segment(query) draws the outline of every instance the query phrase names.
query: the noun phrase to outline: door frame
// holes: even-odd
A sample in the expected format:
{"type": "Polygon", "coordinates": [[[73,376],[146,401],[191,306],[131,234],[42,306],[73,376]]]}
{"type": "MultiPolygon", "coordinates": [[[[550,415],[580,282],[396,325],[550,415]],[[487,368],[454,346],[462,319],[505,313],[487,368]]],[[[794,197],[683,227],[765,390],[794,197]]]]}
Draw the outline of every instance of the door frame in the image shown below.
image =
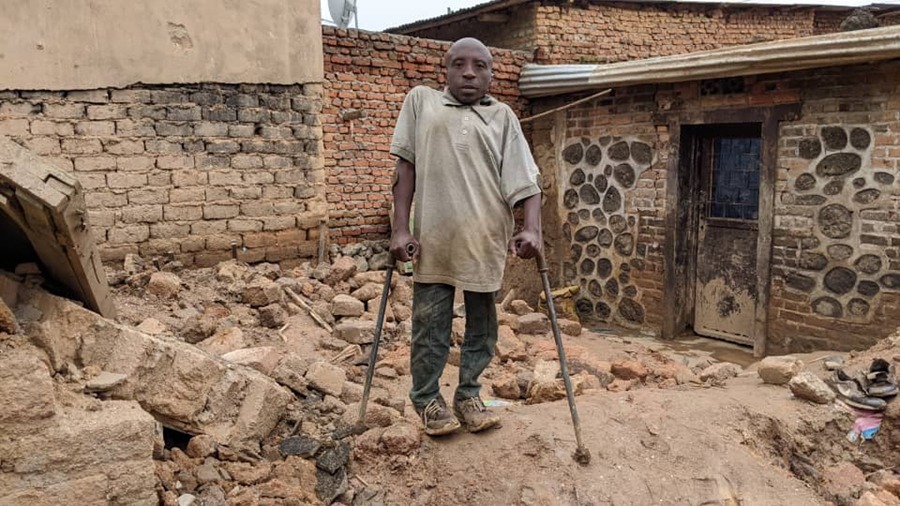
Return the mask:
{"type": "Polygon", "coordinates": [[[722,124],[760,123],[761,137],[759,207],[757,247],[757,301],[753,342],[754,357],[765,356],[771,277],[772,236],[774,225],[774,199],[777,173],[778,123],[799,118],[800,103],[758,108],[724,109],[709,111],[685,112],[662,115],[660,123],[668,124],[669,148],[667,165],[664,261],[663,307],[664,311],[662,334],[663,339],[674,339],[693,326],[695,299],[696,259],[698,244],[697,224],[699,216],[696,201],[700,180],[694,165],[694,144],[690,133],[686,133],[686,142],[682,142],[682,127],[722,124]]]}

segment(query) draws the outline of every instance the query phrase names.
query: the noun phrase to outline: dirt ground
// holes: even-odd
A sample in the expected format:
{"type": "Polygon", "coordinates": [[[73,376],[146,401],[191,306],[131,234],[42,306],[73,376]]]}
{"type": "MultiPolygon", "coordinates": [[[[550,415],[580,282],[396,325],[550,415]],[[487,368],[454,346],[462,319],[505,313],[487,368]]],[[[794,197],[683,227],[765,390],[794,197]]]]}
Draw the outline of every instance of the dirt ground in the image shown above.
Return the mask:
{"type": "MultiPolygon", "coordinates": [[[[439,505],[464,504],[605,505],[682,504],[699,505],[900,504],[898,499],[870,481],[873,475],[888,473],[900,460],[894,455],[893,422],[890,413],[875,440],[861,445],[846,440],[854,417],[838,404],[814,404],[794,397],[788,387],[763,384],[747,349],[700,338],[667,344],[631,331],[596,326],[564,340],[577,356],[606,364],[632,360],[664,369],[673,365],[696,372],[725,361],[737,364],[738,377],[684,381],[672,379],[642,380],[602,382],[576,397],[586,445],[593,457],[589,466],[580,466],[570,457],[576,445],[566,400],[536,403],[498,398],[490,386],[514,364],[496,359],[485,373],[483,395],[503,417],[502,427],[479,434],[460,433],[434,440],[415,432],[412,445],[403,451],[386,450],[383,434],[388,428],[378,427],[348,439],[352,451],[347,471],[349,488],[336,502],[346,504],[404,504],[439,505]],[[852,465],[853,477],[840,481],[842,465],[852,465]]],[[[178,272],[184,288],[177,301],[164,300],[126,283],[115,288],[121,322],[137,325],[152,316],[176,334],[192,319],[211,312],[243,330],[246,347],[271,346],[303,356],[334,357],[346,343],[335,339],[304,312],[296,312],[279,328],[265,328],[253,322],[255,312],[242,307],[221,283],[212,283],[214,268],[178,272]]],[[[387,336],[380,357],[398,372],[376,374],[374,386],[389,393],[377,404],[399,407],[406,427],[420,426],[406,398],[411,381],[403,362],[408,360],[408,336],[401,329],[387,336]]],[[[299,431],[324,438],[341,425],[336,416],[317,418],[297,415],[298,423],[287,419],[269,439],[272,445],[299,431]]],[[[341,364],[351,382],[362,383],[368,346],[341,364]]],[[[847,354],[848,366],[865,367],[874,354],[892,359],[895,347],[887,345],[871,353],[847,354]]],[[[343,420],[353,419],[355,406],[311,395],[304,403],[327,402],[343,420]]],[[[552,349],[552,335],[522,336],[530,354],[552,349]]],[[[823,353],[799,357],[807,369],[824,378],[823,353]]],[[[451,398],[459,369],[448,364],[442,383],[445,398],[451,398]]]]}

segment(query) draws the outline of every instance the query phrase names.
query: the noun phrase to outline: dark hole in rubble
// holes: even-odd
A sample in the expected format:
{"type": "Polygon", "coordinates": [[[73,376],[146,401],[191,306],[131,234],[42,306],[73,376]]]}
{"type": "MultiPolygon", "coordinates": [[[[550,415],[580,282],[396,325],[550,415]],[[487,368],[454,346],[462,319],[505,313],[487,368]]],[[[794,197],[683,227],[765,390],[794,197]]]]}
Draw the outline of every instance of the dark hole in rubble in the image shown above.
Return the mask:
{"type": "Polygon", "coordinates": [[[193,436],[189,434],[180,431],[176,429],[164,426],[163,432],[164,445],[166,449],[180,448],[182,451],[186,451],[188,443],[193,436]]]}

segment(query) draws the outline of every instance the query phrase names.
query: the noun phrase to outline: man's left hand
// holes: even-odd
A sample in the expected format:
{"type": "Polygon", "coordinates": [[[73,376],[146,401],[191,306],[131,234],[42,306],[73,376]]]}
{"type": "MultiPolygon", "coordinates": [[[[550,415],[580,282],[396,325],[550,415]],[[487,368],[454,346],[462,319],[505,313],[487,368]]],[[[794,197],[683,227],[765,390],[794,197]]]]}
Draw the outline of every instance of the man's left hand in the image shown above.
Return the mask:
{"type": "Polygon", "coordinates": [[[512,238],[509,243],[509,249],[510,253],[514,254],[523,259],[530,259],[536,257],[541,250],[542,244],[541,233],[530,230],[523,230],[512,238]]]}

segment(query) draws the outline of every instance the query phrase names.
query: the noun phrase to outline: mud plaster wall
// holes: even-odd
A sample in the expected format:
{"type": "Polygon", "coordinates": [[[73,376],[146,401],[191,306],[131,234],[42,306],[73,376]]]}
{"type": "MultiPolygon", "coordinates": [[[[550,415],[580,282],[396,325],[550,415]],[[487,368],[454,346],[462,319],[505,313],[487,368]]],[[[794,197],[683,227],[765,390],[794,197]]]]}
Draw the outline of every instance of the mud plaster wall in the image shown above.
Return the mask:
{"type": "Polygon", "coordinates": [[[0,135],[5,135],[60,168],[74,173],[84,189],[89,219],[104,261],[119,261],[129,252],[144,255],[173,254],[187,265],[209,265],[231,257],[232,242],[238,247],[239,258],[249,261],[276,261],[317,255],[320,221],[326,217],[321,117],[323,85],[267,85],[200,84],[196,85],[149,86],[64,92],[30,91],[0,91],[0,135]]]}
{"type": "Polygon", "coordinates": [[[795,38],[837,31],[839,23],[850,11],[835,14],[810,7],[691,5],[665,5],[658,3],[580,3],[543,1],[515,7],[501,12],[509,16],[509,21],[503,24],[482,22],[472,18],[456,23],[413,31],[411,35],[452,41],[465,36],[475,36],[494,46],[534,52],[536,63],[558,64],[569,63],[605,63],[685,53],[764,41],[795,38]]]}
{"type": "Polygon", "coordinates": [[[214,82],[233,83],[303,84],[322,81],[322,65],[319,1],[315,0],[258,0],[239,2],[160,0],[149,2],[124,2],[117,0],[11,0],[3,3],[3,15],[0,19],[0,73],[3,77],[0,89],[47,90],[77,90],[127,86],[135,83],[158,84],[214,82]]]}
{"type": "MultiPolygon", "coordinates": [[[[698,112],[802,103],[800,119],[779,124],[770,304],[768,310],[768,352],[863,348],[890,332],[900,323],[900,211],[900,62],[894,62],[743,78],[744,93],[707,94],[700,91],[716,89],[698,82],[616,89],[613,96],[567,110],[563,137],[534,137],[556,148],[559,204],[557,209],[569,251],[563,257],[565,278],[576,281],[582,288],[581,310],[607,321],[635,325],[658,332],[662,319],[663,262],[666,160],[677,147],[669,144],[667,114],[693,114],[698,112]],[[635,170],[634,187],[615,181],[615,166],[625,162],[635,170]],[[628,255],[627,239],[616,238],[634,236],[634,250],[628,255]],[[621,194],[621,211],[615,210],[616,193],[621,194]],[[596,186],[598,179],[608,187],[601,193],[596,186]],[[610,215],[619,217],[614,232],[610,215]],[[607,165],[611,165],[613,177],[607,176],[607,165]],[[586,249],[593,246],[594,259],[586,249]]],[[[542,101],[535,101],[536,109],[549,106],[542,101]]]]}
{"type": "MultiPolygon", "coordinates": [[[[343,244],[368,239],[387,238],[390,226],[391,185],[396,159],[389,151],[394,126],[406,93],[415,86],[423,85],[440,88],[444,82],[443,57],[451,43],[395,35],[329,27],[322,27],[325,56],[325,101],[322,116],[326,170],[330,237],[333,242],[343,244]]],[[[510,105],[520,117],[527,111],[527,102],[519,93],[517,83],[521,67],[531,60],[527,54],[515,51],[491,49],[494,60],[494,77],[491,94],[510,105]]]]}

